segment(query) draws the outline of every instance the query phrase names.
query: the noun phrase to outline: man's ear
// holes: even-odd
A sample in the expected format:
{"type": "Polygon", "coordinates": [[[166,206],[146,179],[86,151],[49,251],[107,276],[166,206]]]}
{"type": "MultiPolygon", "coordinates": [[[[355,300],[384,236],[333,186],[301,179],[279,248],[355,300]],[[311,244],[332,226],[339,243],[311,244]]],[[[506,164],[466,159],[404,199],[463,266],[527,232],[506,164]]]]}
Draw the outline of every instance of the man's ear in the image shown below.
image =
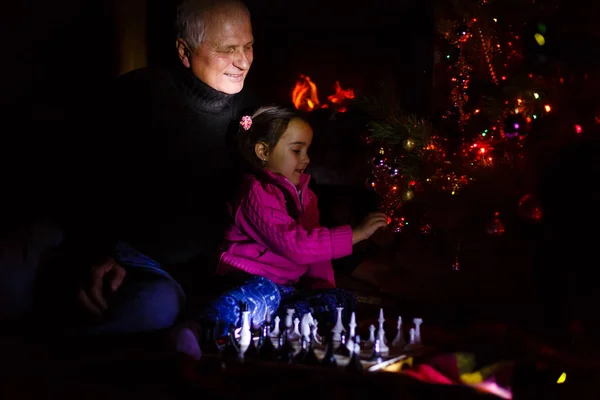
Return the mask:
{"type": "Polygon", "coordinates": [[[191,59],[191,52],[189,48],[184,40],[180,38],[179,37],[176,41],[176,46],[178,54],[179,57],[182,63],[186,68],[190,68],[191,66],[190,57],[191,59]]]}
{"type": "Polygon", "coordinates": [[[261,161],[266,162],[268,158],[269,154],[268,148],[267,144],[263,142],[260,142],[255,145],[255,153],[256,155],[261,161]]]}

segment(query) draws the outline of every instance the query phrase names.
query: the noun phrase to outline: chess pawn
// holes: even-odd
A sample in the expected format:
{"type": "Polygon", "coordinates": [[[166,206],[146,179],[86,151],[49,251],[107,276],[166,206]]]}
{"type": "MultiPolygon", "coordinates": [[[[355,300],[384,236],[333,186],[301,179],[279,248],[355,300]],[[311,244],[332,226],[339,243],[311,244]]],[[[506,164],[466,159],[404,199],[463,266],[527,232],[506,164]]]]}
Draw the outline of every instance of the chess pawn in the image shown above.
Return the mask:
{"type": "Polygon", "coordinates": [[[373,351],[370,358],[370,361],[378,362],[382,362],[382,358],[380,346],[380,341],[379,339],[375,339],[373,347],[373,351]]]}
{"type": "Polygon", "coordinates": [[[277,357],[277,352],[272,342],[271,337],[270,326],[268,322],[263,326],[262,334],[260,338],[259,347],[259,358],[265,361],[275,361],[277,357]]]}
{"type": "Polygon", "coordinates": [[[240,349],[235,338],[235,330],[233,325],[231,324],[228,332],[227,341],[223,350],[221,354],[222,358],[229,361],[233,360],[237,360],[240,352],[240,349]]]}
{"type": "Polygon", "coordinates": [[[294,360],[294,361],[298,363],[302,363],[307,354],[308,350],[308,341],[306,337],[302,336],[300,339],[301,343],[301,347],[299,352],[295,355],[294,360]]]}
{"type": "Polygon", "coordinates": [[[363,372],[363,367],[360,358],[360,337],[356,336],[353,341],[355,343],[355,347],[352,352],[350,356],[350,360],[346,366],[346,370],[352,372],[363,372]]]}
{"type": "Polygon", "coordinates": [[[299,326],[300,320],[297,318],[295,318],[293,322],[293,330],[291,334],[289,335],[288,339],[292,341],[300,340],[301,336],[302,336],[299,330],[299,326]]]}
{"type": "Polygon", "coordinates": [[[270,337],[274,338],[278,338],[280,334],[280,322],[281,320],[279,316],[275,316],[274,321],[274,328],[272,332],[270,333],[270,337]]]}
{"type": "Polygon", "coordinates": [[[369,327],[369,337],[367,343],[370,346],[374,346],[376,340],[375,335],[376,328],[375,327],[372,323],[369,327]]]}
{"type": "Polygon", "coordinates": [[[285,329],[288,329],[288,332],[292,332],[293,324],[293,316],[295,312],[295,310],[293,309],[288,309],[286,310],[285,329]]]}
{"type": "Polygon", "coordinates": [[[342,318],[343,307],[338,307],[336,308],[337,312],[337,318],[335,326],[331,329],[334,334],[333,339],[335,341],[340,341],[341,339],[341,333],[346,330],[345,329],[343,325],[342,318]]]}
{"type": "MultiPolygon", "coordinates": [[[[336,355],[346,356],[346,357],[350,356],[352,352],[346,345],[347,344],[346,337],[346,333],[347,332],[343,331],[340,334],[340,342],[338,347],[335,352],[336,355]]],[[[332,331],[333,337],[335,337],[335,332],[332,331]]]]}
{"type": "Polygon", "coordinates": [[[278,341],[279,345],[277,350],[278,356],[278,361],[286,363],[292,363],[294,358],[294,354],[295,352],[293,347],[288,339],[288,331],[286,328],[281,334],[278,341]]]}
{"type": "Polygon", "coordinates": [[[217,335],[216,333],[218,324],[214,325],[216,326],[204,328],[200,343],[200,347],[204,353],[211,354],[218,354],[220,351],[219,347],[217,344],[217,335]]]}
{"type": "Polygon", "coordinates": [[[393,347],[403,347],[407,344],[406,343],[404,339],[403,334],[402,317],[400,316],[398,317],[397,328],[397,333],[395,338],[393,339],[392,344],[393,347]]]}
{"type": "Polygon", "coordinates": [[[353,339],[356,335],[356,327],[357,325],[355,312],[352,312],[350,321],[349,326],[350,329],[348,335],[347,346],[350,351],[352,351],[354,344],[353,339]]]}
{"type": "Polygon", "coordinates": [[[329,367],[337,367],[337,361],[335,357],[335,344],[333,340],[333,332],[328,332],[326,339],[326,353],[321,361],[321,365],[329,367]]]}
{"type": "Polygon", "coordinates": [[[409,332],[409,342],[405,347],[406,351],[407,350],[413,349],[417,344],[416,341],[416,330],[413,328],[411,328],[409,332]]]}
{"type": "Polygon", "coordinates": [[[413,323],[415,327],[415,342],[416,344],[420,344],[422,343],[421,338],[421,332],[420,327],[423,321],[422,318],[414,318],[413,321],[413,323]]]}

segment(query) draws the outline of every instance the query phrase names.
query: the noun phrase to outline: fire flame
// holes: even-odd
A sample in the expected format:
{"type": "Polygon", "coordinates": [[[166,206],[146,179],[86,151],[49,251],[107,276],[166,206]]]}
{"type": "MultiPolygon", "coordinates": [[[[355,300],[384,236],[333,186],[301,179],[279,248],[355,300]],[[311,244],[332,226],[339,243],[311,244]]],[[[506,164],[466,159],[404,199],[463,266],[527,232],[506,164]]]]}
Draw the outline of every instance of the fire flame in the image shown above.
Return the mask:
{"type": "Polygon", "coordinates": [[[300,75],[300,79],[297,81],[292,93],[292,100],[295,107],[300,110],[309,112],[319,108],[329,108],[330,106],[335,107],[337,112],[345,112],[347,108],[343,105],[347,99],[355,99],[355,94],[353,89],[343,89],[337,80],[335,84],[335,93],[329,96],[328,97],[329,104],[320,104],[318,97],[317,86],[307,75],[300,75]]]}

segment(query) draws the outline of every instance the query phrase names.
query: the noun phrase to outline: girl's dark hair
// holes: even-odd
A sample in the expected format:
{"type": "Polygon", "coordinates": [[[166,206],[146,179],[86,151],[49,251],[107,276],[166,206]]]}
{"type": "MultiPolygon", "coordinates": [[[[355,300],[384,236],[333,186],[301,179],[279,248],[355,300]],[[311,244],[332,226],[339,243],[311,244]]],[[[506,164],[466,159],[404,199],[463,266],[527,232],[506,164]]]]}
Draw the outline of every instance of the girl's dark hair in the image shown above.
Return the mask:
{"type": "Polygon", "coordinates": [[[296,110],[289,108],[275,105],[261,107],[251,115],[252,123],[250,128],[246,130],[239,124],[237,135],[237,145],[242,161],[247,172],[258,174],[264,169],[263,163],[256,154],[255,147],[257,143],[265,143],[270,152],[272,151],[286,130],[289,124],[292,119],[300,119],[304,120],[296,110]]]}

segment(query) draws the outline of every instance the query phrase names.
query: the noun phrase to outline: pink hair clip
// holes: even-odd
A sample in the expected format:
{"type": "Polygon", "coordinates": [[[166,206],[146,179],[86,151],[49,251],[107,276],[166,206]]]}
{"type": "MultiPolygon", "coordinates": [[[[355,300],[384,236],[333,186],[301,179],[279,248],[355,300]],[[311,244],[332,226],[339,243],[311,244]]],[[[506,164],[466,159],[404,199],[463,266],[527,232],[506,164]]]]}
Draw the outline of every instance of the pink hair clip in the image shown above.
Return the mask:
{"type": "Polygon", "coordinates": [[[245,131],[249,130],[252,124],[252,120],[251,116],[246,115],[248,116],[243,116],[240,122],[240,124],[243,128],[245,131]]]}

